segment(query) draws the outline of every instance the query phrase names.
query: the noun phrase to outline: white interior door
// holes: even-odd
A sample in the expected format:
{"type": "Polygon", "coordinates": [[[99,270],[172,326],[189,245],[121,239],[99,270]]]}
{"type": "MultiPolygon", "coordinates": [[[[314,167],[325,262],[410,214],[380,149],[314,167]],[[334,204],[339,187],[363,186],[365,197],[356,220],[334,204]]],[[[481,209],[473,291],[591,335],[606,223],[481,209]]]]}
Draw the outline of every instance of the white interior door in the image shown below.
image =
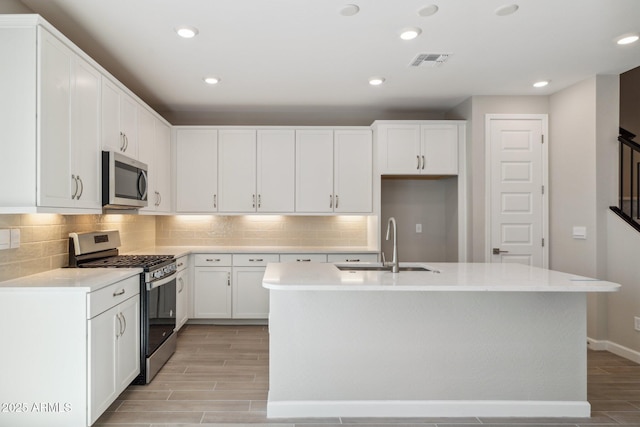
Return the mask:
{"type": "Polygon", "coordinates": [[[487,220],[489,228],[487,237],[490,262],[519,263],[546,268],[548,264],[547,235],[548,220],[547,175],[547,115],[487,115],[486,120],[487,144],[487,179],[488,211],[487,220]]]}

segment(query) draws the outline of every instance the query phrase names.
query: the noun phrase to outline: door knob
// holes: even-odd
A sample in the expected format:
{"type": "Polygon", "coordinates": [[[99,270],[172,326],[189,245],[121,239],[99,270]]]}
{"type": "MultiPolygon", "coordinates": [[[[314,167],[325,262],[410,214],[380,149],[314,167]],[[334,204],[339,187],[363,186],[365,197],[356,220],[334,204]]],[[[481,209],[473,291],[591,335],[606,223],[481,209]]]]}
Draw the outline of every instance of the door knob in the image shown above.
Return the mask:
{"type": "Polygon", "coordinates": [[[501,250],[498,248],[493,248],[493,255],[498,255],[502,253],[507,253],[510,251],[501,250]]]}

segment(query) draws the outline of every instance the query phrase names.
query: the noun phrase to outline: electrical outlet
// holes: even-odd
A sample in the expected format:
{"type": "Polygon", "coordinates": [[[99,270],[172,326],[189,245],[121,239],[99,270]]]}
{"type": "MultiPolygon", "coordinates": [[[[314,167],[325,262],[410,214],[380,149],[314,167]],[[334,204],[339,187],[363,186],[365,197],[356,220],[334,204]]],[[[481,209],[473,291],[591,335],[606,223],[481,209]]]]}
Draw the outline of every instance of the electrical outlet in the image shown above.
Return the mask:
{"type": "Polygon", "coordinates": [[[416,233],[422,233],[422,224],[416,224],[416,233]]]}
{"type": "Polygon", "coordinates": [[[634,328],[636,331],[640,331],[640,317],[634,317],[634,328]]]}

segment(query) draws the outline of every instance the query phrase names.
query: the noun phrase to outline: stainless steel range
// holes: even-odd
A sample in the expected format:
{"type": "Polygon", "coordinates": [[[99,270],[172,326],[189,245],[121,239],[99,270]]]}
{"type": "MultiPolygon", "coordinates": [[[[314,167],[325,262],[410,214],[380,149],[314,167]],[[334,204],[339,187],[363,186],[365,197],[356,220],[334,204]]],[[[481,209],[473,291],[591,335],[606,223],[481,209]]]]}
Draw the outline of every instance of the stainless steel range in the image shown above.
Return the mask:
{"type": "Polygon", "coordinates": [[[104,231],[69,234],[69,267],[88,268],[142,268],[144,272],[140,275],[141,315],[141,341],[140,358],[141,374],[132,382],[136,384],[148,384],[175,351],[176,345],[176,335],[174,331],[176,326],[176,263],[173,255],[118,255],[118,249],[121,245],[119,230],[104,231]]]}

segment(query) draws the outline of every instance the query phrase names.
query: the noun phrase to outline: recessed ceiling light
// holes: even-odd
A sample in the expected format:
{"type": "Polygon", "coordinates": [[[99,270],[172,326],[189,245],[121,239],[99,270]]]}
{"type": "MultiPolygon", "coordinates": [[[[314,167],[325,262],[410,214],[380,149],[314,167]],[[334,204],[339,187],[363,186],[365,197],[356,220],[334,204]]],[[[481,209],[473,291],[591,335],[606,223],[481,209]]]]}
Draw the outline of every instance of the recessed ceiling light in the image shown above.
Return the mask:
{"type": "Polygon", "coordinates": [[[189,26],[181,26],[176,28],[175,29],[175,30],[180,37],[187,38],[191,38],[195,37],[198,33],[199,32],[197,28],[189,26]]]}
{"type": "Polygon", "coordinates": [[[495,9],[494,13],[499,16],[505,16],[510,15],[516,12],[519,8],[520,7],[516,4],[506,4],[508,5],[503,5],[495,9]]]}
{"type": "Polygon", "coordinates": [[[421,33],[421,29],[419,28],[414,27],[410,28],[407,28],[402,30],[400,34],[400,38],[403,40],[410,40],[414,39],[420,35],[421,33]]]}
{"type": "Polygon", "coordinates": [[[431,16],[438,12],[439,8],[437,5],[433,4],[423,7],[418,10],[418,15],[422,17],[426,17],[431,16]]]}
{"type": "Polygon", "coordinates": [[[207,84],[212,85],[218,84],[221,80],[219,77],[215,77],[211,76],[212,77],[206,77],[203,79],[207,84]]]}
{"type": "Polygon", "coordinates": [[[381,85],[385,82],[385,78],[383,77],[371,77],[369,80],[369,84],[373,86],[377,86],[381,85]]]}
{"type": "Polygon", "coordinates": [[[547,86],[549,83],[549,81],[545,80],[543,81],[539,81],[534,83],[533,86],[536,88],[541,88],[547,86]]]}
{"type": "Polygon", "coordinates": [[[631,44],[637,42],[640,38],[637,34],[625,34],[617,39],[616,42],[619,45],[626,45],[631,44]]]}
{"type": "Polygon", "coordinates": [[[357,14],[360,10],[359,6],[358,6],[354,4],[347,4],[341,8],[339,13],[343,16],[352,16],[357,14]]]}

